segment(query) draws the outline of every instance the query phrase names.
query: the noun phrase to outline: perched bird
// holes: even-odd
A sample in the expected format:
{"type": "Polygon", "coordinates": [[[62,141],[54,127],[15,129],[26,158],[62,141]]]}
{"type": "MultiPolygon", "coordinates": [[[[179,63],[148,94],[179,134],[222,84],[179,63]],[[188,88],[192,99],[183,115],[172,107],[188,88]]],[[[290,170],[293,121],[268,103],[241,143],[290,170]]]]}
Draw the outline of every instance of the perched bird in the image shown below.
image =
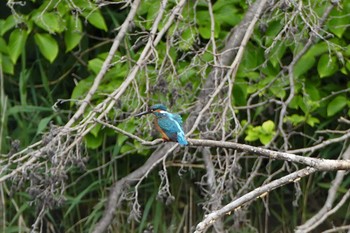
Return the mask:
{"type": "Polygon", "coordinates": [[[164,141],[172,141],[177,142],[181,145],[183,146],[188,145],[184,132],[182,128],[183,123],[180,115],[171,113],[167,111],[167,109],[164,105],[160,104],[156,104],[156,105],[151,106],[149,110],[144,112],[142,112],[136,115],[136,117],[139,117],[143,115],[153,113],[155,116],[155,121],[154,119],[155,126],[158,132],[160,132],[164,141]]]}

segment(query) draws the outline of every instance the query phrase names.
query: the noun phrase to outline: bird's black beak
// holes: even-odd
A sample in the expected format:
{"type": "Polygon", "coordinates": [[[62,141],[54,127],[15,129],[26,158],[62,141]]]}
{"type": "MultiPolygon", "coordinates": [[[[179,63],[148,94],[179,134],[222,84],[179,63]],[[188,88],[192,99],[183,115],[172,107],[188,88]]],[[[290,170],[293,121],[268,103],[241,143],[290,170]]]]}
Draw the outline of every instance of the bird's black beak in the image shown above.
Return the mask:
{"type": "Polygon", "coordinates": [[[147,111],[142,112],[135,115],[134,117],[140,117],[144,115],[152,113],[152,111],[151,110],[147,110],[147,111]]]}

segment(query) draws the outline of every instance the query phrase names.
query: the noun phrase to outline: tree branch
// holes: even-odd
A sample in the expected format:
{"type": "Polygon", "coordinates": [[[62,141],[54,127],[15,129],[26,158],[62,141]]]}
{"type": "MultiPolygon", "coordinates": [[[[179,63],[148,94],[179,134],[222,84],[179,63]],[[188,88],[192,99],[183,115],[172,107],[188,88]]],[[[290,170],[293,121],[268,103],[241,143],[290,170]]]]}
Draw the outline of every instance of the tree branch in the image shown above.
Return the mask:
{"type": "Polygon", "coordinates": [[[273,181],[267,184],[255,189],[252,191],[235,200],[218,210],[206,215],[204,219],[199,223],[197,225],[195,233],[201,233],[206,231],[217,219],[222,217],[227,214],[230,215],[232,211],[240,207],[246,203],[254,200],[259,197],[263,197],[267,193],[275,189],[284,185],[293,182],[297,182],[301,178],[310,175],[318,170],[314,168],[308,167],[301,170],[299,170],[288,175],[273,181]]]}
{"type": "Polygon", "coordinates": [[[258,147],[233,142],[229,142],[209,140],[191,139],[187,139],[191,146],[202,146],[215,147],[228,148],[235,149],[263,156],[272,159],[276,159],[303,164],[317,169],[318,170],[328,171],[335,170],[350,170],[350,160],[334,160],[318,158],[314,158],[306,157],[284,152],[280,152],[258,147]]]}

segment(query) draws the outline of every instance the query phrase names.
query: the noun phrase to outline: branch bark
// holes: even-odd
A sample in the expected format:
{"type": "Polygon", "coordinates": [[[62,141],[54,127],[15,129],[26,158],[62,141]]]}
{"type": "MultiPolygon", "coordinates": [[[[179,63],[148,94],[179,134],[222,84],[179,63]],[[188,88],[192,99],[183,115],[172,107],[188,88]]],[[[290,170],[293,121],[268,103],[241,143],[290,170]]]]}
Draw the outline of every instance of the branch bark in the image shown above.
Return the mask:
{"type": "MultiPolygon", "coordinates": [[[[323,223],[326,218],[330,215],[329,213],[331,210],[333,206],[335,200],[337,196],[338,189],[340,186],[345,176],[345,171],[338,171],[336,176],[332,183],[332,184],[328,191],[327,199],[325,202],[324,206],[316,214],[303,224],[297,227],[296,232],[299,233],[312,231],[314,229],[322,223],[323,223]]],[[[350,158],[350,144],[342,155],[343,159],[349,160],[350,158]]],[[[350,194],[348,193],[344,196],[346,197],[350,194]]]]}
{"type": "Polygon", "coordinates": [[[231,212],[240,207],[246,203],[254,200],[265,195],[267,193],[275,189],[284,185],[293,182],[297,182],[301,178],[310,175],[318,170],[314,168],[308,167],[301,170],[299,170],[288,175],[273,181],[267,184],[255,189],[230,203],[218,210],[206,215],[204,219],[197,225],[195,233],[202,233],[206,231],[217,219],[222,217],[227,214],[228,216],[231,212]]]}
{"type": "Polygon", "coordinates": [[[191,139],[187,139],[191,146],[202,146],[215,147],[228,148],[235,149],[263,156],[272,159],[285,160],[285,161],[298,163],[312,167],[318,170],[326,171],[339,170],[350,170],[350,160],[336,160],[317,158],[306,157],[284,152],[275,151],[263,148],[233,142],[229,142],[209,140],[191,139]]]}

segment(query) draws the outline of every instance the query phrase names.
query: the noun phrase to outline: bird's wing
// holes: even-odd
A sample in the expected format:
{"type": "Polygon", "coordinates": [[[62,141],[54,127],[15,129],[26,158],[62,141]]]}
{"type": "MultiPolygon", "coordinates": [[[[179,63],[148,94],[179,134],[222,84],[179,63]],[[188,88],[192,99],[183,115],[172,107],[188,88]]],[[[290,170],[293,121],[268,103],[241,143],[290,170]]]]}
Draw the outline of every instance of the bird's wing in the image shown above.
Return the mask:
{"type": "Polygon", "coordinates": [[[161,129],[168,137],[171,141],[177,141],[177,133],[178,131],[176,125],[174,124],[172,119],[160,118],[158,120],[158,124],[161,129]]]}
{"type": "Polygon", "coordinates": [[[171,140],[179,142],[182,145],[187,145],[187,141],[186,141],[184,133],[182,129],[182,121],[181,116],[176,114],[176,115],[168,113],[170,115],[166,115],[169,117],[163,117],[158,119],[158,124],[160,127],[166,134],[171,140]]]}
{"type": "Polygon", "coordinates": [[[183,128],[183,123],[182,118],[179,114],[172,114],[172,118],[178,122],[181,128],[182,126],[183,128]]]}

